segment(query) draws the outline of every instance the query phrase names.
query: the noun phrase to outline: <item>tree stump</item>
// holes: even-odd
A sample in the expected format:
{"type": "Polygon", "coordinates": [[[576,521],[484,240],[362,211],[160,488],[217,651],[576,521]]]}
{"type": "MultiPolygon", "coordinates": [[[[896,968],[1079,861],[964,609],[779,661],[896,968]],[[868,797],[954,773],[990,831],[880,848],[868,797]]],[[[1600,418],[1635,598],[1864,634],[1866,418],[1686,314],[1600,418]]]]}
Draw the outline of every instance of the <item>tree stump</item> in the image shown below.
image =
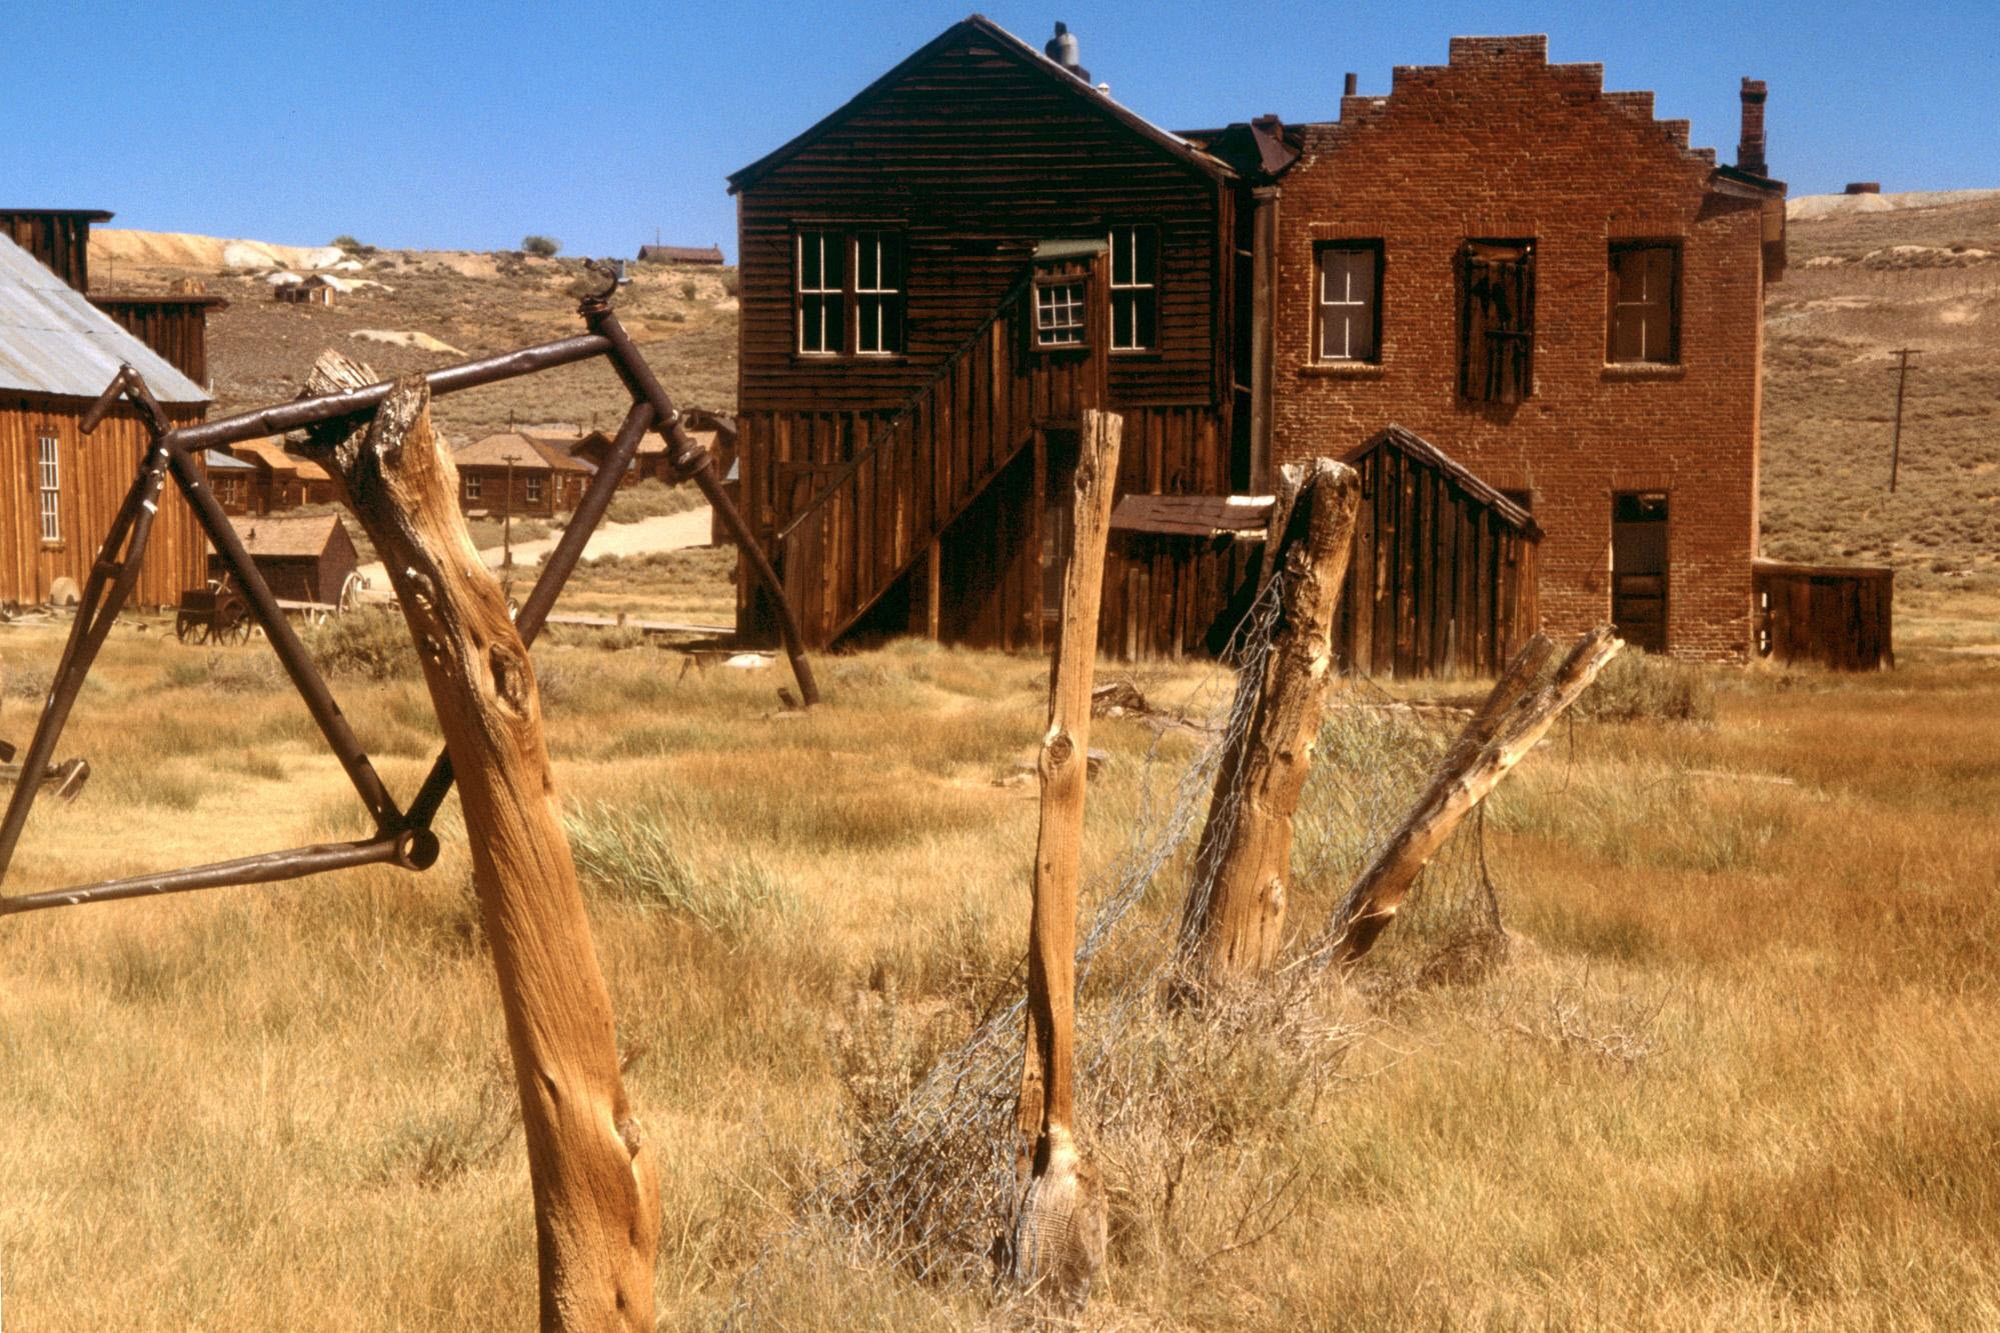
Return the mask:
{"type": "MultiPolygon", "coordinates": [[[[660,1224],[657,1169],[622,1086],[613,1017],[560,814],[543,734],[535,674],[497,582],[481,563],[457,505],[457,470],[430,423],[425,379],[415,374],[399,382],[364,432],[325,427],[316,447],[381,555],[413,636],[461,793],[477,895],[494,959],[522,1108],[536,1213],[543,1330],[652,1329],[654,1269],[660,1224]]],[[[315,366],[309,391],[332,392],[373,382],[372,372],[331,351],[315,366]]]]}

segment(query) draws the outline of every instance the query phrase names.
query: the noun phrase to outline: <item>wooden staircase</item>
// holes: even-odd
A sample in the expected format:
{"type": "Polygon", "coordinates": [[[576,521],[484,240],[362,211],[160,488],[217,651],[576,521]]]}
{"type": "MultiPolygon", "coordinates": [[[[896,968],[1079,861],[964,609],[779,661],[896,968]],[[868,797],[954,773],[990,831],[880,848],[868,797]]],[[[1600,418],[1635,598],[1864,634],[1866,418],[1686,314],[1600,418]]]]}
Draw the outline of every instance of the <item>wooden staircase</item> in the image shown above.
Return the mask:
{"type": "Polygon", "coordinates": [[[927,553],[935,559],[945,532],[1046,429],[1073,426],[1083,408],[1101,402],[1104,367],[1103,351],[1051,353],[1034,348],[1035,271],[1030,270],[976,330],[837,473],[784,523],[773,540],[772,558],[809,648],[824,648],[849,631],[927,553]]]}

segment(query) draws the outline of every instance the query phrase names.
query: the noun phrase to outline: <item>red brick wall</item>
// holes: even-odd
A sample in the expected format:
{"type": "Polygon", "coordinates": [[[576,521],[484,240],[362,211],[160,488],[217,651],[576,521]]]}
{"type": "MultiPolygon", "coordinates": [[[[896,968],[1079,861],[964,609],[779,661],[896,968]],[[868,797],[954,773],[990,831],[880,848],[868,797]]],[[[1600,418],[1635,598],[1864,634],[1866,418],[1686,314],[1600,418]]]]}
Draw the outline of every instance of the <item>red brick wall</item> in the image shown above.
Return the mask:
{"type": "Polygon", "coordinates": [[[1532,489],[1534,514],[1547,532],[1539,553],[1543,628],[1574,633],[1610,618],[1610,497],[1619,490],[1670,492],[1669,649],[1678,656],[1741,661],[1750,649],[1750,562],[1755,551],[1762,314],[1759,200],[1714,192],[1711,160],[1686,148],[1687,122],[1653,120],[1651,94],[1602,93],[1600,65],[1548,65],[1544,37],[1453,39],[1449,66],[1398,67],[1389,98],[1343,98],[1339,123],[1304,126],[1304,154],[1282,184],[1273,448],[1278,462],[1346,452],[1389,423],[1414,429],[1500,489],[1532,489]],[[1458,253],[1466,238],[1536,239],[1534,393],[1516,406],[1468,402],[1458,397],[1458,253]],[[1606,366],[1608,242],[1644,238],[1682,242],[1680,365],[1606,366]],[[1314,365],[1314,242],[1380,237],[1384,250],[1380,365],[1314,365]]]}

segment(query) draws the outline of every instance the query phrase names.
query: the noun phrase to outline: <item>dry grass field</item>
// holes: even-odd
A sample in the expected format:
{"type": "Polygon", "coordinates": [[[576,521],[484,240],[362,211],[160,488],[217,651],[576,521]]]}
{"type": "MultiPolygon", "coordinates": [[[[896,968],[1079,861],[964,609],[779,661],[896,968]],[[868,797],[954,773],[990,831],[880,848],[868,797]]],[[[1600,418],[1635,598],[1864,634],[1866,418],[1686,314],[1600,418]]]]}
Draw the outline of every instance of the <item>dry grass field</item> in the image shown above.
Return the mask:
{"type": "MultiPolygon", "coordinates": [[[[1425,976],[1435,938],[1404,931],[1288,1045],[1154,1017],[1180,1137],[1106,1133],[1115,1243],[1088,1325],[1106,1329],[1386,1328],[1963,1329],[2000,1322],[2000,1072],[1989,1046],[1999,1016],[2000,662],[1906,645],[1901,670],[1874,678],[1718,673],[1713,723],[1584,721],[1562,731],[1496,797],[1488,852],[1515,947],[1493,971],[1425,976]]],[[[526,1173],[493,987],[453,805],[441,864],[422,877],[384,870],[7,920],[0,967],[0,1271],[9,1330],[521,1328],[534,1319],[533,1238],[526,1173]]],[[[670,652],[558,641],[537,652],[551,737],[639,1105],[661,1153],[666,1224],[659,1269],[661,1328],[712,1327],[805,1188],[846,1157],[927,1058],[1020,983],[1034,787],[1006,780],[1039,734],[1045,667],[1036,659],[907,645],[823,662],[829,702],[807,718],[775,712],[779,673],[683,669],[670,652]]],[[[360,831],[357,806],[259,645],[217,653],[171,643],[156,624],[116,632],[63,750],[88,755],[98,775],[75,805],[38,811],[9,892],[360,831]]],[[[915,1281],[895,1269],[835,1261],[765,1267],[759,1327],[912,1329],[970,1327],[990,1317],[985,1285],[915,1281]]],[[[1092,789],[1087,870],[1125,849],[1146,782],[1171,781],[1199,740],[1123,718],[1097,726],[1111,761],[1092,789]]],[[[429,759],[429,711],[418,681],[341,676],[336,688],[391,783],[408,792],[429,759]]],[[[11,678],[0,734],[21,733],[59,643],[52,629],[0,635],[11,678]]],[[[1203,708],[1202,671],[1157,667],[1137,676],[1154,701],[1203,708]]],[[[1307,878],[1293,920],[1309,925],[1343,885],[1307,878]]],[[[1171,915],[1180,872],[1170,865],[1140,911],[1171,915]]],[[[1121,1089],[1084,1087],[1085,1120],[1121,1089]]]]}

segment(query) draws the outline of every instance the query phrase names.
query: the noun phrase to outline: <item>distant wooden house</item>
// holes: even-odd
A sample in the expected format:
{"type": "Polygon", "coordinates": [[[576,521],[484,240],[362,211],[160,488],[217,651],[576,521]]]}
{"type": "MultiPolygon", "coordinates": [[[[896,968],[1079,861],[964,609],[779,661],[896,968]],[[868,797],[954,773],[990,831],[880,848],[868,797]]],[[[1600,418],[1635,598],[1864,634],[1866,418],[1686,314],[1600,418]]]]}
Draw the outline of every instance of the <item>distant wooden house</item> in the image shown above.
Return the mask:
{"type": "Polygon", "coordinates": [[[644,263],[656,263],[683,266],[721,266],[726,262],[719,246],[699,247],[664,245],[641,245],[638,254],[638,261],[644,263]]]}
{"type": "Polygon", "coordinates": [[[313,274],[305,277],[298,281],[278,284],[273,287],[273,296],[276,301],[284,303],[330,306],[334,303],[335,286],[322,275],[313,274]]]}
{"type": "MultiPolygon", "coordinates": [[[[248,517],[234,525],[261,576],[280,600],[338,605],[348,579],[358,568],[358,551],[337,514],[248,517]]],[[[210,577],[221,578],[227,569],[219,555],[210,554],[210,577]]]]}
{"type": "Polygon", "coordinates": [[[1537,557],[1543,531],[1523,504],[1494,489],[1431,443],[1404,428],[1391,426],[1348,454],[1345,461],[1361,474],[1361,500],[1352,558],[1335,628],[1335,656],[1344,668],[1373,676],[1494,676],[1539,624],[1537,557]]]}
{"type": "MultiPolygon", "coordinates": [[[[121,404],[87,437],[79,427],[84,414],[125,363],[140,372],[174,424],[201,421],[209,400],[204,390],[93,305],[78,290],[15,243],[13,226],[0,227],[0,606],[44,603],[57,579],[86,583],[104,538],[136,474],[149,437],[136,413],[121,404]]],[[[202,585],[205,575],[203,540],[192,514],[175,487],[164,490],[131,602],[135,605],[170,605],[186,589],[202,585]]],[[[78,267],[84,262],[72,247],[62,252],[78,267]]]]}
{"type": "Polygon", "coordinates": [[[228,453],[255,469],[248,484],[243,512],[258,515],[287,512],[302,505],[330,503],[338,499],[333,483],[324,468],[312,460],[288,450],[281,439],[272,436],[228,445],[228,453]]]}
{"type": "Polygon", "coordinates": [[[498,516],[507,514],[548,518],[576,507],[596,470],[593,464],[564,450],[546,438],[516,430],[486,436],[453,452],[458,472],[461,511],[473,516],[498,516]]]}
{"type": "Polygon", "coordinates": [[[258,470],[254,464],[217,449],[203,451],[203,459],[207,472],[209,486],[226,513],[235,516],[249,513],[252,493],[258,470]]]}

